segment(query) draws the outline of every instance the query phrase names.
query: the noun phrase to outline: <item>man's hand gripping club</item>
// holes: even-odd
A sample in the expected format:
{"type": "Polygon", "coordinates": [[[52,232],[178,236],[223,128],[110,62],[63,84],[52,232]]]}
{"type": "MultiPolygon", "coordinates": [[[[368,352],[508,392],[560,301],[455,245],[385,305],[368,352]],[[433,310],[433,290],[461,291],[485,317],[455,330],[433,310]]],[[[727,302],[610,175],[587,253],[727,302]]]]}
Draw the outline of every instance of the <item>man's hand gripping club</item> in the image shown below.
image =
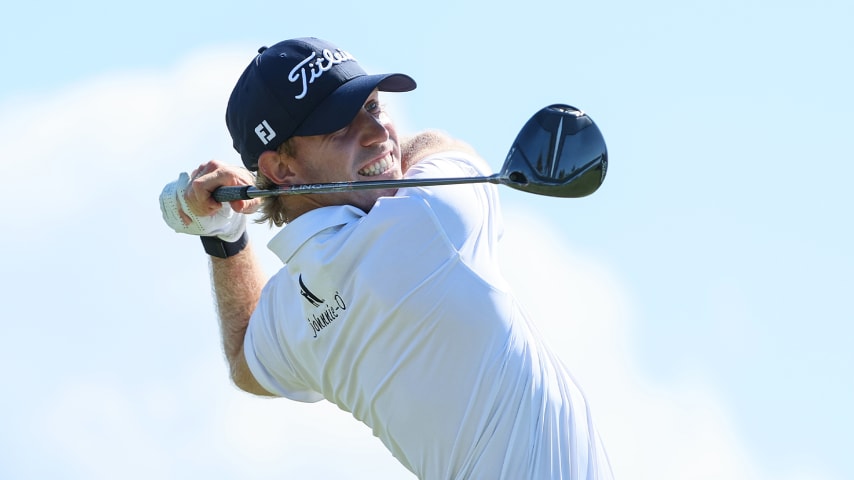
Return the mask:
{"type": "Polygon", "coordinates": [[[262,199],[238,200],[223,204],[215,201],[212,197],[212,192],[222,186],[245,186],[254,184],[254,175],[246,169],[227,165],[217,161],[211,161],[199,166],[189,175],[185,172],[181,172],[178,179],[165,186],[160,196],[160,204],[163,217],[168,226],[178,233],[202,236],[215,236],[226,242],[233,242],[240,238],[246,227],[246,214],[254,213],[260,206],[262,199]]]}

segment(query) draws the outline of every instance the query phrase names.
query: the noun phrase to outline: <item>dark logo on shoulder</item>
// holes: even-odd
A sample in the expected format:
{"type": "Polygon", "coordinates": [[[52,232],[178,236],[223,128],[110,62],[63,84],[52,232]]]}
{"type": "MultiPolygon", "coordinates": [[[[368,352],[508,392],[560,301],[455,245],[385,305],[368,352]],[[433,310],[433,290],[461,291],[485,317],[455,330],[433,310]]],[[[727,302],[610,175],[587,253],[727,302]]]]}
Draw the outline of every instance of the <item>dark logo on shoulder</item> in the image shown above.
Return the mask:
{"type": "Polygon", "coordinates": [[[335,320],[339,317],[342,311],[346,310],[347,306],[345,302],[337,290],[333,296],[333,301],[328,303],[310,290],[308,288],[303,281],[301,274],[298,280],[300,287],[300,294],[315,308],[315,312],[310,314],[306,319],[312,329],[316,339],[320,331],[329,326],[335,320]]]}
{"type": "Polygon", "coordinates": [[[300,294],[310,303],[315,307],[318,307],[326,301],[320,298],[308,289],[304,283],[301,274],[298,280],[300,287],[300,294]]]}

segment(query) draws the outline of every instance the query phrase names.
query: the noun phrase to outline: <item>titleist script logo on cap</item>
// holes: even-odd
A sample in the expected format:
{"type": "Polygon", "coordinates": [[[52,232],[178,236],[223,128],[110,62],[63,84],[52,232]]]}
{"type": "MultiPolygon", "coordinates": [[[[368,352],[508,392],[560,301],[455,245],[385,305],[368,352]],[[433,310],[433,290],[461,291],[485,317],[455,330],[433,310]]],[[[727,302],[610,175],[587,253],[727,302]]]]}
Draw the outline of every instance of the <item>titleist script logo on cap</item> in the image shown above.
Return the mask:
{"type": "MultiPolygon", "coordinates": [[[[294,100],[300,100],[306,97],[309,91],[309,87],[325,73],[334,66],[347,61],[355,61],[355,58],[349,53],[340,49],[333,51],[329,49],[323,49],[322,56],[318,58],[317,52],[313,52],[305,59],[299,63],[289,72],[288,79],[292,84],[301,83],[302,89],[300,93],[294,96],[294,100]]],[[[255,127],[255,132],[263,144],[266,145],[276,136],[276,132],[271,128],[267,120],[264,120],[255,127]]],[[[279,55],[285,57],[284,53],[279,55]]]]}
{"type": "Polygon", "coordinates": [[[326,48],[322,52],[323,57],[312,63],[317,56],[317,52],[313,52],[307,58],[295,66],[288,75],[288,80],[292,83],[302,82],[302,89],[301,93],[295,96],[295,99],[300,100],[307,95],[310,84],[312,84],[335,65],[348,61],[354,61],[355,59],[352,55],[345,51],[338,49],[334,52],[326,48]],[[310,79],[307,74],[306,69],[306,65],[310,70],[310,79]]]}

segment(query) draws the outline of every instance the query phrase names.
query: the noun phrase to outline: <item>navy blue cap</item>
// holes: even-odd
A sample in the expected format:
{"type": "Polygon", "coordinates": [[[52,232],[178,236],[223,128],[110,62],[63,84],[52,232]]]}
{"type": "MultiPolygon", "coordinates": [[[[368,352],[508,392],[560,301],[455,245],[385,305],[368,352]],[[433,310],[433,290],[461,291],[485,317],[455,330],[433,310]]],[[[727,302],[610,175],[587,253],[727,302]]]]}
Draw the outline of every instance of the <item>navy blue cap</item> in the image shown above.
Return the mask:
{"type": "Polygon", "coordinates": [[[259,49],[259,53],[243,72],[230,96],[226,113],[226,123],[233,140],[233,144],[248,169],[257,171],[259,155],[267,150],[275,150],[290,137],[326,134],[339,130],[351,122],[374,89],[390,92],[404,92],[416,89],[416,83],[411,77],[399,73],[375,75],[368,75],[359,65],[352,55],[326,41],[315,38],[295,38],[259,49]]]}

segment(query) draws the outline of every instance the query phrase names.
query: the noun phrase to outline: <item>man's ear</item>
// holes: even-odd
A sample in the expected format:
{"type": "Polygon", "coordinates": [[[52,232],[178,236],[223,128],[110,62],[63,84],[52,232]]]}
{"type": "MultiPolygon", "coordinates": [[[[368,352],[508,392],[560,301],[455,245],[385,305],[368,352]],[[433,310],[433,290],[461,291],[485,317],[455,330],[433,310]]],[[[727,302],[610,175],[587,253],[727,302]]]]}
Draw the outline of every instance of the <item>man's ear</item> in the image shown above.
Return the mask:
{"type": "Polygon", "coordinates": [[[290,163],[292,159],[275,151],[269,150],[261,154],[258,161],[258,170],[273,182],[280,185],[287,184],[293,184],[294,173],[291,167],[290,163]]]}

